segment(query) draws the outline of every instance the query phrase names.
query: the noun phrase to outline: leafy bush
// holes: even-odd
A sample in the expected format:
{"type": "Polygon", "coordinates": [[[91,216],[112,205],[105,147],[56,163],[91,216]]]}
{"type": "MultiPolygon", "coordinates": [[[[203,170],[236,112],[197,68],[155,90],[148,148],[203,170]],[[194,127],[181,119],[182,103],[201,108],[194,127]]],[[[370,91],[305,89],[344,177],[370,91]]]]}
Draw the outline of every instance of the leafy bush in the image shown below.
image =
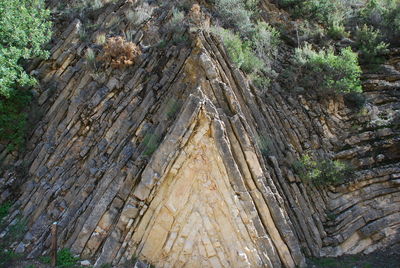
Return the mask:
{"type": "Polygon", "coordinates": [[[271,82],[271,78],[268,77],[264,75],[256,74],[252,73],[254,74],[250,74],[249,77],[253,83],[257,88],[265,90],[266,89],[270,86],[271,82]]]}
{"type": "Polygon", "coordinates": [[[143,143],[145,147],[143,154],[144,155],[150,157],[156,150],[159,146],[161,142],[161,138],[159,135],[149,132],[145,135],[143,142],[143,143]]]}
{"type": "Polygon", "coordinates": [[[316,51],[312,49],[311,45],[307,44],[304,47],[296,49],[294,59],[294,63],[297,68],[297,78],[299,86],[309,89],[313,89],[320,93],[327,94],[332,94],[354,92],[362,92],[360,77],[361,73],[361,69],[358,63],[357,56],[350,48],[346,48],[342,49],[339,55],[335,55],[333,49],[316,51]]]}
{"type": "Polygon", "coordinates": [[[57,267],[65,267],[63,268],[70,267],[74,267],[79,259],[73,256],[72,252],[68,249],[65,248],[60,250],[57,253],[57,267]]]}
{"type": "Polygon", "coordinates": [[[51,264],[51,257],[49,256],[40,256],[39,259],[40,262],[44,264],[51,264]]]}
{"type": "Polygon", "coordinates": [[[388,48],[388,44],[387,44],[380,40],[382,39],[380,31],[366,25],[361,28],[357,29],[356,36],[356,45],[361,53],[361,61],[369,63],[378,63],[382,61],[378,57],[388,48]]]}
{"type": "MultiPolygon", "coordinates": [[[[18,217],[17,217],[13,224],[9,225],[6,233],[0,240],[0,267],[11,267],[9,263],[22,257],[21,255],[17,253],[10,249],[11,245],[16,242],[20,242],[26,230],[26,221],[18,217]]],[[[2,218],[8,215],[11,203],[7,203],[0,205],[0,229],[5,227],[2,222],[2,218]]]]}
{"type": "Polygon", "coordinates": [[[44,8],[44,1],[40,0],[31,1],[25,0],[2,0],[0,3],[0,141],[5,142],[9,144],[8,149],[11,150],[19,147],[23,144],[27,114],[22,111],[28,106],[30,98],[30,94],[23,88],[31,86],[36,84],[36,80],[25,72],[22,66],[23,61],[38,57],[46,58],[49,53],[42,48],[43,44],[49,41],[51,36],[51,24],[48,20],[50,12],[44,8]]]}
{"type": "Polygon", "coordinates": [[[310,22],[307,20],[299,20],[295,25],[298,44],[304,43],[305,42],[320,43],[323,39],[325,35],[325,31],[321,25],[314,23],[310,22]]]}
{"type": "Polygon", "coordinates": [[[247,8],[254,7],[254,1],[232,0],[215,0],[216,11],[223,22],[223,26],[227,28],[233,27],[237,30],[244,35],[249,35],[253,29],[253,25],[251,21],[251,16],[253,15],[253,11],[247,8]]]}
{"type": "Polygon", "coordinates": [[[104,61],[108,64],[113,68],[122,68],[134,64],[137,57],[141,55],[141,51],[139,47],[135,44],[127,41],[122,37],[118,36],[119,37],[112,37],[108,39],[106,43],[103,47],[105,53],[99,58],[104,61]]]}
{"type": "Polygon", "coordinates": [[[9,210],[11,207],[11,202],[6,202],[0,205],[0,225],[1,227],[2,219],[5,217],[9,214],[9,210]]]}
{"type": "Polygon", "coordinates": [[[254,52],[250,41],[242,41],[239,35],[235,34],[231,31],[226,29],[220,28],[215,28],[214,32],[220,35],[223,41],[229,56],[235,65],[239,68],[248,73],[255,73],[261,70],[264,66],[263,61],[259,58],[257,56],[254,52]]]}
{"type": "Polygon", "coordinates": [[[30,59],[36,57],[47,57],[49,53],[42,49],[42,45],[50,40],[51,34],[51,24],[48,20],[50,14],[48,10],[43,9],[44,5],[44,1],[38,0],[33,1],[23,0],[2,0],[0,3],[0,90],[0,96],[8,98],[12,95],[16,87],[21,86],[30,86],[35,84],[35,80],[24,71],[20,63],[24,59],[30,59]]]}
{"type": "Polygon", "coordinates": [[[272,142],[270,138],[263,136],[261,136],[257,138],[257,143],[263,156],[266,157],[267,157],[271,154],[272,142]]]}
{"type": "Polygon", "coordinates": [[[86,50],[85,57],[86,61],[90,67],[94,70],[98,69],[96,67],[96,54],[93,49],[89,48],[86,50]]]}
{"type": "Polygon", "coordinates": [[[374,27],[375,29],[379,29],[382,33],[386,41],[396,44],[400,44],[400,1],[396,0],[370,0],[360,12],[360,18],[361,22],[374,27]]]}
{"type": "Polygon", "coordinates": [[[280,34],[275,28],[268,24],[262,21],[260,21],[255,25],[253,35],[252,33],[251,40],[252,46],[258,58],[263,59],[265,63],[269,61],[276,56],[278,50],[277,49],[280,42],[280,34]]]}
{"type": "MultiPolygon", "coordinates": [[[[57,253],[57,260],[56,267],[62,268],[66,268],[79,267],[81,267],[76,264],[79,260],[79,258],[74,257],[73,253],[72,253],[69,249],[65,248],[60,250],[57,253]]],[[[45,264],[50,264],[51,262],[51,257],[49,256],[41,256],[39,261],[45,264]]]]}
{"type": "Polygon", "coordinates": [[[344,1],[338,0],[308,0],[301,3],[299,10],[300,15],[305,17],[311,20],[319,23],[327,27],[327,34],[334,39],[340,39],[348,35],[345,30],[344,24],[348,16],[347,11],[349,8],[346,6],[344,1]]]}
{"type": "Polygon", "coordinates": [[[300,0],[276,0],[277,4],[282,7],[291,7],[297,5],[302,1],[300,0]]]}
{"type": "Polygon", "coordinates": [[[304,155],[300,160],[294,163],[294,169],[305,182],[309,182],[315,185],[325,185],[342,183],[346,179],[352,177],[354,173],[352,169],[347,165],[339,161],[325,160],[314,160],[308,155],[304,155]]]}
{"type": "Polygon", "coordinates": [[[26,126],[28,115],[24,110],[29,104],[31,99],[30,93],[26,91],[19,90],[14,92],[8,99],[2,99],[0,96],[0,140],[8,142],[8,150],[12,151],[13,150],[21,147],[24,142],[24,137],[26,130],[26,126]]]}
{"type": "Polygon", "coordinates": [[[140,25],[151,17],[152,11],[151,7],[147,4],[149,3],[142,3],[144,4],[138,7],[133,10],[129,10],[125,13],[126,17],[128,20],[128,22],[134,25],[140,25]]]}
{"type": "Polygon", "coordinates": [[[329,35],[332,39],[339,40],[345,37],[348,37],[350,33],[346,32],[344,24],[337,23],[337,22],[330,25],[327,31],[328,37],[329,35]]]}
{"type": "Polygon", "coordinates": [[[366,102],[366,98],[362,93],[358,92],[351,92],[344,95],[344,101],[347,106],[356,110],[360,110],[364,106],[366,102]]]}
{"type": "Polygon", "coordinates": [[[336,23],[341,24],[344,18],[345,8],[343,4],[340,0],[306,0],[301,3],[301,9],[299,12],[307,17],[307,18],[320,23],[327,26],[330,26],[336,23]]]}
{"type": "Polygon", "coordinates": [[[288,7],[293,15],[298,18],[305,19],[315,23],[318,23],[326,27],[326,32],[331,38],[336,39],[340,39],[344,37],[349,36],[345,29],[344,25],[346,21],[349,17],[351,9],[348,2],[341,0],[304,0],[306,1],[298,0],[278,0],[278,4],[283,7],[288,7]]]}
{"type": "Polygon", "coordinates": [[[226,49],[229,56],[235,65],[250,75],[250,77],[256,87],[264,88],[268,86],[270,82],[270,78],[265,75],[265,73],[270,74],[272,73],[272,60],[277,54],[278,50],[278,46],[280,43],[279,33],[275,28],[264,22],[260,21],[256,24],[251,26],[251,33],[245,42],[240,35],[226,29],[220,28],[214,28],[213,32],[221,36],[226,49]]]}
{"type": "Polygon", "coordinates": [[[174,33],[183,33],[185,29],[185,24],[184,22],[185,16],[184,12],[179,10],[176,8],[173,9],[172,17],[167,26],[169,30],[170,31],[174,33]]]}

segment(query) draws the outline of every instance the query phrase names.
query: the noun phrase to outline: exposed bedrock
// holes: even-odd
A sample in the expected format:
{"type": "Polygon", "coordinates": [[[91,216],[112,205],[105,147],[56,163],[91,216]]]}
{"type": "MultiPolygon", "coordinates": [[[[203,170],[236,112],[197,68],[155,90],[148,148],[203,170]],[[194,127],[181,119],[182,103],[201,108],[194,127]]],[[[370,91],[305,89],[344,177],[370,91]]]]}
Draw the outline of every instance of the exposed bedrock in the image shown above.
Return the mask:
{"type": "MultiPolygon", "coordinates": [[[[160,267],[288,267],[305,266],[305,256],[339,256],[344,254],[367,253],[400,242],[400,140],[399,129],[400,51],[394,51],[379,71],[365,72],[363,82],[368,104],[362,112],[351,111],[341,99],[313,100],[305,96],[290,94],[280,89],[277,83],[266,93],[256,89],[241,72],[231,64],[219,39],[205,31],[194,31],[190,34],[191,46],[157,47],[158,40],[172,38],[167,33],[159,37],[157,25],[171,14],[171,10],[163,10],[139,29],[133,39],[145,48],[139,60],[129,68],[94,71],[83,58],[87,46],[79,40],[80,20],[74,20],[58,39],[51,52],[51,58],[39,64],[34,71],[39,74],[43,90],[38,93],[38,105],[44,115],[30,136],[26,152],[19,156],[3,152],[5,166],[0,174],[0,201],[15,198],[11,214],[5,219],[8,225],[14,224],[19,215],[28,220],[28,231],[19,246],[32,258],[48,253],[50,242],[50,225],[57,220],[59,227],[59,248],[68,248],[99,267],[102,263],[122,264],[134,256],[160,267]],[[315,186],[303,183],[292,168],[292,163],[310,150],[322,158],[330,157],[351,162],[357,169],[355,178],[339,186],[315,186]]],[[[103,26],[132,6],[109,4],[98,17],[96,24],[103,26]]]]}

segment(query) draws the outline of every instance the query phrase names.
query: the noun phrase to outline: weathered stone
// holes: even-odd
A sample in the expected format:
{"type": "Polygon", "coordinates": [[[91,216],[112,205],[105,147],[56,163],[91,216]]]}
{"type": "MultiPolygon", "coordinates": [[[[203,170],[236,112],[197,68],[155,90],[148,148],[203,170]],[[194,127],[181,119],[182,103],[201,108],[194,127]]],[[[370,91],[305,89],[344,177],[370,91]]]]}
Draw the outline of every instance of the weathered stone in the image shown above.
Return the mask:
{"type": "MultiPolygon", "coordinates": [[[[44,85],[54,82],[55,89],[38,90],[38,105],[45,114],[32,131],[25,154],[8,153],[5,146],[0,145],[0,158],[10,165],[0,171],[0,201],[18,198],[4,222],[7,229],[0,234],[3,238],[11,226],[15,225],[20,214],[27,219],[27,230],[23,241],[14,245],[14,249],[34,257],[48,251],[51,239],[48,226],[56,220],[59,224],[59,246],[70,248],[75,253],[94,262],[96,268],[105,263],[121,264],[135,256],[161,267],[305,267],[304,256],[335,256],[375,251],[398,240],[400,219],[399,215],[400,205],[399,130],[390,119],[400,108],[398,95],[399,81],[398,61],[390,59],[378,73],[365,73],[364,88],[368,103],[364,111],[357,114],[346,106],[342,98],[314,100],[307,96],[286,93],[277,78],[267,95],[256,88],[244,73],[232,65],[219,37],[201,29],[190,33],[190,43],[162,47],[155,46],[161,39],[172,44],[171,35],[164,28],[173,11],[169,8],[158,9],[156,1],[127,1],[123,4],[111,3],[97,12],[96,24],[103,29],[109,29],[132,8],[148,8],[158,13],[137,28],[132,38],[143,50],[143,56],[127,69],[100,68],[94,73],[83,59],[87,44],[79,41],[80,21],[75,20],[55,37],[50,60],[42,62],[32,73],[37,73],[44,85]],[[312,153],[318,160],[330,158],[347,161],[357,168],[354,178],[348,178],[343,185],[317,186],[302,181],[292,165],[303,155],[312,153]],[[24,164],[23,170],[12,163],[15,159],[24,164]]],[[[264,12],[275,5],[261,0],[260,7],[264,12]]],[[[134,267],[150,267],[145,263],[137,261],[134,267]]],[[[81,266],[90,265],[90,261],[82,261],[81,266]]],[[[97,33],[90,33],[92,41],[97,33]]]]}

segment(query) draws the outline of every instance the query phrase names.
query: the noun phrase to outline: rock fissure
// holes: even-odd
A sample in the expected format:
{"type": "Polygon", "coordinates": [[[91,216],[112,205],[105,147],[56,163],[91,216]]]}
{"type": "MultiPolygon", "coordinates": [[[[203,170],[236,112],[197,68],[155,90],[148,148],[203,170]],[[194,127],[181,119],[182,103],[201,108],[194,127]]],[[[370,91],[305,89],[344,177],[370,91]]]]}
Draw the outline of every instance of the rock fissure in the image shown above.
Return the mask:
{"type": "MultiPolygon", "coordinates": [[[[156,9],[154,1],[147,1],[152,14],[138,26],[131,38],[142,50],[142,56],[132,65],[123,69],[114,69],[100,64],[93,69],[84,57],[89,45],[78,37],[85,23],[75,18],[55,39],[50,59],[32,65],[31,70],[39,75],[42,89],[38,90],[38,105],[44,114],[31,133],[25,154],[0,153],[8,167],[0,171],[0,201],[15,199],[10,215],[4,219],[5,227],[10,228],[20,215],[28,220],[23,249],[31,258],[49,253],[51,236],[48,227],[56,220],[59,225],[58,241],[61,247],[71,248],[72,252],[90,260],[97,268],[108,262],[118,266],[135,257],[161,267],[305,267],[305,257],[340,256],[344,254],[369,253],[400,242],[399,131],[394,118],[400,111],[398,93],[398,51],[394,50],[380,70],[373,74],[365,69],[363,84],[367,105],[358,113],[348,108],[344,99],[313,99],[301,94],[284,92],[275,80],[267,91],[257,89],[242,71],[233,66],[219,37],[202,28],[181,34],[188,36],[188,41],[176,44],[176,33],[170,33],[161,26],[174,14],[171,9],[156,9]],[[354,178],[347,178],[342,185],[315,186],[300,178],[292,164],[309,152],[319,159],[343,160],[356,168],[354,178]],[[27,168],[25,177],[19,178],[16,170],[23,165],[27,168]],[[170,44],[165,47],[159,46],[160,39],[170,44]]],[[[90,33],[90,41],[109,27],[116,18],[125,16],[125,12],[142,5],[143,1],[118,1],[100,10],[95,22],[101,30],[90,33]]],[[[262,0],[262,8],[278,12],[271,3],[262,0]]],[[[132,27],[120,19],[121,28],[132,27]]]]}

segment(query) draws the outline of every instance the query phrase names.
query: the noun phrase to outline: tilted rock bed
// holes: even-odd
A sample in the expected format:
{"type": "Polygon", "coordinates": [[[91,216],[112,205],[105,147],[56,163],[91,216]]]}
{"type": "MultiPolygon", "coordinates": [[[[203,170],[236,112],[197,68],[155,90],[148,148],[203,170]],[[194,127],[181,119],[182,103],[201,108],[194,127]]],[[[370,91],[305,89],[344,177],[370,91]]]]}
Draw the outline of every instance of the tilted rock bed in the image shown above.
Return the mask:
{"type": "MultiPolygon", "coordinates": [[[[4,162],[13,166],[1,171],[0,202],[13,196],[16,200],[5,223],[13,225],[19,215],[28,220],[28,229],[22,242],[17,246],[31,257],[48,254],[50,243],[50,224],[56,221],[59,226],[58,240],[60,248],[67,248],[98,266],[104,263],[121,264],[135,256],[159,267],[292,267],[305,266],[305,256],[340,256],[344,254],[369,253],[398,242],[400,238],[400,207],[399,126],[391,119],[399,111],[400,53],[394,51],[380,73],[365,73],[364,87],[368,102],[363,112],[358,113],[348,108],[342,100],[327,99],[318,102],[301,95],[292,95],[276,88],[263,92],[253,87],[242,73],[230,63],[220,39],[204,31],[195,31],[190,34],[190,45],[157,46],[160,40],[170,40],[174,37],[157,28],[172,13],[166,8],[141,25],[132,39],[143,47],[143,53],[135,64],[125,69],[100,68],[96,71],[88,65],[84,57],[87,45],[80,40],[79,33],[82,23],[77,18],[64,31],[51,51],[51,58],[39,64],[35,71],[41,78],[43,91],[39,92],[38,103],[44,115],[30,136],[26,153],[18,156],[4,153],[4,162]],[[349,161],[357,168],[356,177],[340,186],[315,186],[303,183],[292,168],[292,163],[311,150],[322,157],[349,161]],[[264,152],[260,140],[268,140],[268,153],[264,152]]],[[[104,26],[115,17],[122,16],[132,4],[119,2],[105,7],[95,23],[104,26]]]]}

